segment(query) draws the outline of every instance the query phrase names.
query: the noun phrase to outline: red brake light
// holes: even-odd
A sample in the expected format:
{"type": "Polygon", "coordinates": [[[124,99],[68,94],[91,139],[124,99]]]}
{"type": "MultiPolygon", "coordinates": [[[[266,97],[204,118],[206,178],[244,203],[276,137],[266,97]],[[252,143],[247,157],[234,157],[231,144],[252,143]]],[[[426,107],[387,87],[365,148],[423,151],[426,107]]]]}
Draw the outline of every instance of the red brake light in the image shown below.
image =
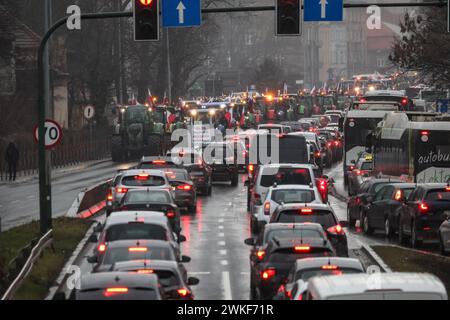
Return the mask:
{"type": "Polygon", "coordinates": [[[401,100],[401,104],[406,105],[408,101],[406,98],[404,98],[401,100]]]}
{"type": "Polygon", "coordinates": [[[191,187],[193,186],[187,184],[178,186],[177,185],[177,189],[185,191],[189,191],[193,188],[191,187]]]}
{"type": "Polygon", "coordinates": [[[428,135],[429,133],[429,131],[421,131],[420,134],[423,135],[428,135]]]}
{"type": "Polygon", "coordinates": [[[300,246],[295,246],[294,249],[296,252],[309,252],[311,249],[312,248],[308,245],[298,245],[300,246]]]}
{"type": "Polygon", "coordinates": [[[140,0],[140,3],[144,6],[148,6],[152,4],[153,0],[140,0]]]}
{"type": "Polygon", "coordinates": [[[332,145],[331,141],[330,143],[329,141],[327,144],[328,147],[331,147],[332,145]]]}
{"type": "Polygon", "coordinates": [[[189,290],[188,290],[184,288],[180,289],[177,290],[177,291],[180,296],[184,297],[188,295],[189,294],[189,290]]]}
{"type": "Polygon", "coordinates": [[[360,98],[360,102],[362,103],[366,102],[366,99],[364,98],[360,98]]]}
{"type": "Polygon", "coordinates": [[[166,161],[162,160],[155,160],[151,162],[154,164],[161,165],[166,164],[166,161]]]}
{"type": "Polygon", "coordinates": [[[105,252],[106,250],[106,245],[104,244],[100,244],[97,249],[99,253],[100,252],[105,252]]]}
{"type": "Polygon", "coordinates": [[[265,251],[261,250],[260,250],[256,252],[256,255],[259,260],[262,260],[263,259],[265,255],[265,251]]]}
{"type": "Polygon", "coordinates": [[[270,202],[266,202],[264,205],[264,213],[265,215],[269,215],[270,213],[270,202]]]}
{"type": "Polygon", "coordinates": [[[335,146],[339,146],[339,141],[336,141],[334,142],[335,146]]]}
{"type": "Polygon", "coordinates": [[[118,193],[127,193],[128,189],[127,188],[123,188],[119,187],[114,190],[118,193]]]}
{"type": "Polygon", "coordinates": [[[316,152],[316,157],[320,157],[321,155],[321,153],[320,152],[316,152]]]}
{"type": "Polygon", "coordinates": [[[146,247],[129,247],[128,251],[131,252],[147,252],[148,250],[148,248],[146,247]]]}
{"type": "Polygon", "coordinates": [[[402,190],[397,190],[394,197],[395,200],[400,201],[402,198],[403,193],[402,190]]]}
{"type": "Polygon", "coordinates": [[[175,216],[175,212],[173,211],[167,211],[166,213],[166,217],[169,218],[174,218],[175,216]]]}
{"type": "Polygon", "coordinates": [[[338,268],[337,266],[333,265],[323,265],[321,268],[321,269],[326,270],[337,270],[338,268]]]}
{"type": "Polygon", "coordinates": [[[124,287],[115,287],[113,288],[107,288],[104,292],[104,296],[108,297],[111,296],[118,294],[125,294],[129,292],[128,288],[124,287]]]}
{"type": "Polygon", "coordinates": [[[327,231],[329,234],[338,235],[343,235],[344,233],[342,226],[338,224],[338,225],[333,226],[327,229],[327,231]]]}
{"type": "Polygon", "coordinates": [[[110,201],[114,200],[113,199],[112,192],[110,191],[107,196],[107,200],[110,201]]]}
{"type": "Polygon", "coordinates": [[[276,275],[276,270],[274,269],[267,269],[265,270],[261,273],[261,275],[262,279],[267,280],[271,278],[276,275]]]}
{"type": "Polygon", "coordinates": [[[254,165],[252,164],[251,163],[248,167],[249,173],[253,173],[254,171],[254,165]]]}
{"type": "Polygon", "coordinates": [[[446,186],[445,191],[450,191],[450,186],[448,187],[447,188],[446,186]]]}
{"type": "Polygon", "coordinates": [[[135,175],[135,179],[141,181],[145,181],[149,179],[149,175],[147,174],[140,174],[136,176],[135,175]]]}
{"type": "Polygon", "coordinates": [[[429,209],[429,206],[425,203],[421,202],[423,203],[421,203],[417,206],[419,206],[419,212],[422,214],[427,213],[429,209]]]}
{"type": "Polygon", "coordinates": [[[137,273],[142,274],[150,274],[154,273],[154,270],[148,269],[141,269],[143,270],[138,270],[137,273]]]}
{"type": "Polygon", "coordinates": [[[310,214],[312,213],[312,209],[310,208],[302,208],[300,211],[301,214],[310,214]]]}

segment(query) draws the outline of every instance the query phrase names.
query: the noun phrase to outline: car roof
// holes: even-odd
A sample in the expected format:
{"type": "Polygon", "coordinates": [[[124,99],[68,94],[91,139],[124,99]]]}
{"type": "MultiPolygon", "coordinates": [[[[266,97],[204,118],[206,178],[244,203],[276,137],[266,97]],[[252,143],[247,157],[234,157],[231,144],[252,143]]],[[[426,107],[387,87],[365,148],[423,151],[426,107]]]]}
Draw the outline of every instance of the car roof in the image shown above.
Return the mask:
{"type": "Polygon", "coordinates": [[[413,183],[394,183],[392,184],[388,184],[388,186],[392,186],[391,185],[395,187],[396,188],[402,189],[411,188],[416,188],[417,184],[413,183]]]}
{"type": "Polygon", "coordinates": [[[332,265],[336,266],[340,268],[347,268],[356,269],[364,271],[364,267],[359,260],[354,258],[334,257],[316,257],[318,258],[300,259],[296,260],[295,267],[296,271],[307,269],[320,267],[324,265],[332,265]]]}
{"type": "Polygon", "coordinates": [[[178,271],[179,266],[178,262],[170,260],[147,260],[141,259],[139,260],[135,260],[116,262],[113,267],[114,270],[132,270],[133,268],[142,269],[158,269],[173,270],[178,271]]]}
{"type": "Polygon", "coordinates": [[[124,272],[100,272],[98,273],[89,273],[81,277],[81,290],[84,291],[92,289],[99,289],[110,287],[124,286],[131,287],[149,287],[154,288],[156,291],[158,287],[158,279],[157,275],[148,274],[144,274],[124,272]]]}
{"type": "Polygon", "coordinates": [[[446,290],[441,281],[436,276],[425,273],[406,273],[394,272],[392,273],[383,273],[369,274],[365,273],[353,274],[345,274],[337,277],[333,276],[325,276],[315,277],[309,280],[308,290],[313,287],[318,292],[321,297],[331,297],[337,295],[350,295],[359,294],[372,291],[368,287],[368,283],[376,284],[375,292],[384,290],[391,291],[401,289],[402,292],[435,292],[446,296],[446,290]]]}
{"type": "Polygon", "coordinates": [[[135,221],[138,219],[145,224],[156,224],[166,226],[168,222],[168,220],[164,213],[156,211],[113,211],[107,219],[106,218],[105,226],[115,225],[120,224],[124,224],[135,221]]]}
{"type": "Polygon", "coordinates": [[[417,185],[423,188],[428,190],[429,189],[434,189],[445,188],[449,186],[447,183],[426,183],[417,185]]]}

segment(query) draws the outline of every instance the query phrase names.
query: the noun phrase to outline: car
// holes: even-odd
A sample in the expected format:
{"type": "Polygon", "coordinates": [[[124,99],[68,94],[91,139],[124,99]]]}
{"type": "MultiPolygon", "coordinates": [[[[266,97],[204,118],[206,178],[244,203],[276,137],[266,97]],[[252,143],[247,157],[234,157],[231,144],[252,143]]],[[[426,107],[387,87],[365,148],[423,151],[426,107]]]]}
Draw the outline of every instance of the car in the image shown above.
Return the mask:
{"type": "Polygon", "coordinates": [[[158,276],[154,274],[146,274],[123,272],[102,272],[93,274],[89,273],[82,276],[80,280],[80,288],[75,291],[75,300],[162,300],[166,297],[162,286],[159,281],[158,276]]]}
{"type": "Polygon", "coordinates": [[[389,179],[391,178],[384,179],[372,178],[362,183],[358,193],[350,197],[347,202],[347,219],[349,228],[355,228],[356,220],[360,220],[360,224],[362,227],[362,222],[364,221],[365,207],[369,202],[367,201],[374,198],[373,197],[384,185],[394,183],[400,183],[405,182],[399,179],[389,179]]]}
{"type": "Polygon", "coordinates": [[[248,145],[248,138],[246,138],[244,134],[239,134],[241,135],[225,136],[225,141],[230,144],[234,151],[234,156],[237,161],[237,164],[240,172],[245,172],[247,167],[249,163],[249,154],[246,145],[248,145]]]}
{"type": "Polygon", "coordinates": [[[311,144],[313,149],[311,151],[314,155],[315,162],[319,167],[321,170],[323,166],[323,161],[322,157],[323,157],[320,151],[320,145],[321,147],[320,141],[318,135],[314,132],[295,132],[288,134],[291,135],[304,136],[307,142],[311,144]]]}
{"type": "Polygon", "coordinates": [[[318,258],[301,259],[297,260],[294,266],[290,271],[285,283],[280,286],[277,296],[279,300],[298,300],[307,288],[308,280],[316,276],[337,275],[360,273],[365,272],[364,268],[360,261],[354,258],[332,257],[316,257],[318,258]]]}
{"type": "Polygon", "coordinates": [[[212,181],[230,181],[232,186],[234,187],[238,185],[239,177],[238,166],[235,159],[234,154],[234,150],[228,143],[224,142],[212,142],[207,145],[203,152],[203,156],[206,162],[211,166],[212,170],[212,181]]]}
{"type": "Polygon", "coordinates": [[[416,187],[416,183],[396,183],[394,184],[387,184],[380,188],[373,198],[374,199],[369,199],[365,211],[364,219],[362,223],[364,232],[370,234],[375,230],[378,229],[384,230],[385,235],[392,238],[398,229],[399,215],[399,211],[406,200],[416,187]]]}
{"type": "Polygon", "coordinates": [[[166,169],[165,172],[170,184],[174,188],[175,198],[175,202],[179,208],[186,208],[189,213],[196,213],[197,209],[197,193],[195,185],[186,169],[182,168],[173,168],[169,169],[166,169]]]}
{"type": "Polygon", "coordinates": [[[321,276],[310,279],[306,292],[302,296],[302,300],[419,300],[447,300],[448,296],[444,285],[436,276],[425,273],[411,273],[394,272],[390,273],[379,273],[371,274],[365,273],[341,275],[342,276],[321,276]]]}
{"type": "Polygon", "coordinates": [[[263,205],[261,209],[263,213],[266,218],[266,223],[268,223],[271,216],[278,206],[285,204],[294,203],[323,203],[323,199],[315,185],[294,185],[296,184],[288,185],[279,185],[275,184],[269,188],[263,201],[263,205]]]}
{"type": "Polygon", "coordinates": [[[252,265],[250,273],[250,291],[251,299],[262,300],[272,299],[277,293],[279,287],[286,279],[290,270],[297,259],[301,259],[314,257],[335,256],[335,252],[333,248],[320,226],[315,224],[303,224],[300,228],[304,229],[304,234],[296,238],[285,238],[279,239],[275,237],[270,241],[264,249],[264,255],[258,262],[252,265]]]}
{"type": "Polygon", "coordinates": [[[175,261],[153,260],[133,260],[131,261],[119,262],[114,264],[113,271],[128,272],[135,272],[139,274],[156,274],[164,290],[165,295],[167,299],[176,300],[194,300],[194,295],[190,286],[199,284],[199,279],[194,277],[188,277],[186,281],[181,273],[179,263],[175,261]]]}
{"type": "Polygon", "coordinates": [[[144,211],[155,211],[164,213],[170,223],[173,230],[178,234],[181,229],[181,223],[180,210],[176,203],[172,192],[168,190],[164,189],[153,190],[149,189],[141,190],[129,190],[126,195],[122,199],[115,212],[144,211]]]}
{"type": "Polygon", "coordinates": [[[266,123],[268,124],[262,124],[258,125],[257,130],[266,130],[274,134],[286,134],[292,132],[292,130],[290,126],[288,126],[280,124],[266,123]]]}
{"type": "Polygon", "coordinates": [[[314,188],[316,176],[312,165],[308,164],[271,164],[267,165],[262,165],[258,167],[251,180],[247,180],[246,184],[250,193],[249,210],[251,214],[251,230],[253,234],[257,234],[261,228],[266,223],[267,219],[262,210],[263,205],[263,201],[266,197],[269,188],[276,183],[277,186],[294,184],[308,186],[312,185],[314,188]]]}
{"type": "Polygon", "coordinates": [[[445,220],[446,216],[450,214],[450,185],[445,183],[427,183],[423,184],[419,184],[416,188],[410,195],[400,210],[399,221],[399,241],[404,244],[409,236],[412,248],[420,247],[424,241],[429,241],[438,242],[439,229],[441,225],[445,220]]]}
{"type": "Polygon", "coordinates": [[[319,129],[318,134],[326,137],[328,145],[332,150],[333,154],[333,159],[336,161],[341,160],[343,156],[343,146],[342,137],[340,133],[336,130],[334,128],[326,127],[326,128],[319,129]]]}
{"type": "Polygon", "coordinates": [[[173,168],[177,168],[181,166],[181,163],[174,162],[172,158],[169,156],[145,156],[140,159],[140,160],[137,166],[137,169],[160,169],[173,168]]]}
{"type": "Polygon", "coordinates": [[[370,178],[370,175],[373,169],[373,156],[369,154],[364,157],[360,157],[356,162],[354,166],[353,170],[349,171],[347,177],[348,175],[348,192],[349,196],[357,194],[363,182],[370,178]]]}
{"type": "Polygon", "coordinates": [[[439,240],[440,250],[441,254],[448,256],[450,252],[450,213],[448,216],[447,214],[445,219],[442,223],[439,228],[439,240]]]}
{"type": "Polygon", "coordinates": [[[107,196],[107,202],[106,210],[108,215],[117,207],[126,193],[132,189],[166,189],[170,190],[171,188],[169,181],[163,171],[159,170],[137,169],[134,169],[121,172],[115,176],[107,196]]]}
{"type": "Polygon", "coordinates": [[[319,136],[320,148],[321,155],[323,156],[323,161],[322,159],[325,168],[331,168],[332,165],[334,161],[333,160],[333,155],[331,145],[331,144],[332,143],[328,144],[326,138],[323,136],[319,136]]]}
{"type": "MultiPolygon", "coordinates": [[[[92,273],[104,272],[112,269],[116,263],[120,262],[136,260],[164,260],[185,263],[190,262],[190,257],[184,256],[179,256],[174,249],[170,242],[162,240],[147,240],[143,239],[137,240],[121,240],[110,242],[106,247],[104,254],[100,255],[93,255],[88,257],[87,261],[93,265],[92,273]]],[[[187,279],[187,272],[182,264],[180,264],[180,269],[185,279],[187,279]]]]}
{"type": "Polygon", "coordinates": [[[270,219],[269,223],[277,223],[281,222],[286,223],[319,223],[322,227],[333,246],[336,250],[337,255],[347,257],[348,253],[347,237],[343,229],[346,225],[344,221],[339,221],[332,208],[329,204],[308,203],[310,204],[286,204],[278,207],[272,215],[270,219]]]}
{"type": "Polygon", "coordinates": [[[99,232],[99,236],[92,234],[88,241],[98,244],[94,250],[94,254],[98,256],[104,254],[108,245],[115,241],[124,240],[137,240],[139,239],[168,241],[173,247],[177,255],[180,255],[179,243],[186,240],[184,236],[179,233],[175,235],[173,230],[166,217],[161,212],[143,211],[138,212],[134,211],[126,211],[122,212],[115,212],[105,221],[104,225],[99,223],[93,231],[99,232]]]}

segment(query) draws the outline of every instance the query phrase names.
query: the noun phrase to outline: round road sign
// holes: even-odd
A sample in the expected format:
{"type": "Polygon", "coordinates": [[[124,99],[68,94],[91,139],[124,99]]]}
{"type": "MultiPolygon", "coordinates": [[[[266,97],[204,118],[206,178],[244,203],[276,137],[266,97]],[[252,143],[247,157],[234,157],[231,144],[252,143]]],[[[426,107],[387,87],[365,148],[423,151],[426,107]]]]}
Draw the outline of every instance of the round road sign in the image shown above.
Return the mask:
{"type": "MultiPolygon", "coordinates": [[[[50,149],[54,147],[61,142],[62,136],[63,135],[61,126],[55,121],[53,120],[47,119],[45,122],[45,145],[46,149],[50,149]]],[[[35,126],[34,131],[34,138],[36,142],[37,144],[39,140],[38,126],[35,126]]]]}
{"type": "Polygon", "coordinates": [[[95,114],[95,110],[93,106],[89,105],[88,105],[84,107],[84,117],[89,120],[89,119],[93,118],[95,114]]]}

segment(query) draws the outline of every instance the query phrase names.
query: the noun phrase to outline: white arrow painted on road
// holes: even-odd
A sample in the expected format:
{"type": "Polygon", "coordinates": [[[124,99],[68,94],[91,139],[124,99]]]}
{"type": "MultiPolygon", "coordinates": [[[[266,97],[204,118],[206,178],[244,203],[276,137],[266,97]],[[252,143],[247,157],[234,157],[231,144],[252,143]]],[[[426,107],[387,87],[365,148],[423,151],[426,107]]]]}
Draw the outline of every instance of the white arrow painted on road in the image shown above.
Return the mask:
{"type": "Polygon", "coordinates": [[[326,5],[328,4],[327,0],[320,0],[319,4],[321,5],[321,18],[326,18],[326,5]]]}
{"type": "Polygon", "coordinates": [[[182,2],[180,1],[176,9],[178,10],[179,18],[179,24],[184,24],[184,10],[186,10],[186,8],[182,2]]]}

